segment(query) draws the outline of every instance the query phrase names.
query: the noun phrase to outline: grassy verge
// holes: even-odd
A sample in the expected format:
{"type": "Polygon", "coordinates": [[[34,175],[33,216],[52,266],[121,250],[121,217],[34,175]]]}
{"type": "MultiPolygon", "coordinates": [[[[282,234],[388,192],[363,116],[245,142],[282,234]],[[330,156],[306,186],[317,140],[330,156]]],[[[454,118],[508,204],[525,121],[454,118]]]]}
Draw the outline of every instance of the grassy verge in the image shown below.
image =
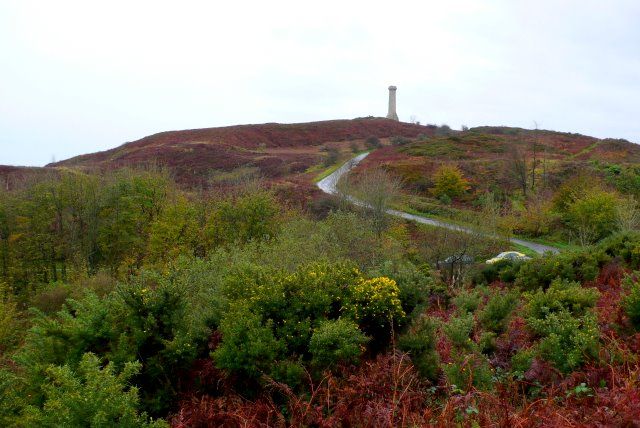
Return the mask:
{"type": "Polygon", "coordinates": [[[581,248],[580,246],[571,243],[538,237],[539,238],[532,238],[524,237],[521,239],[525,239],[532,242],[541,244],[555,247],[564,250],[576,250],[581,248]]]}
{"type": "Polygon", "coordinates": [[[511,246],[515,252],[516,251],[517,251],[526,255],[533,258],[534,257],[538,257],[541,255],[529,248],[518,244],[512,243],[511,242],[511,246]]]}
{"type": "MultiPolygon", "coordinates": [[[[368,151],[360,151],[356,153],[350,153],[348,157],[339,161],[332,165],[324,169],[318,174],[314,177],[313,182],[316,183],[325,178],[329,175],[334,172],[348,161],[361,154],[368,151]]],[[[323,165],[317,165],[307,170],[308,174],[314,172],[323,168],[323,165]]]]}
{"type": "MultiPolygon", "coordinates": [[[[405,204],[396,204],[393,208],[401,211],[427,218],[444,222],[455,225],[472,229],[476,229],[479,227],[477,223],[470,222],[439,215],[429,213],[425,213],[410,207],[405,204]]],[[[558,248],[558,249],[566,251],[578,249],[581,247],[566,242],[540,238],[532,238],[518,235],[514,235],[511,237],[558,248]]],[[[538,255],[534,251],[522,246],[511,243],[515,250],[523,253],[529,256],[538,255]]]]}
{"type": "Polygon", "coordinates": [[[337,170],[344,162],[340,162],[333,165],[325,169],[318,174],[314,177],[313,182],[316,183],[329,175],[337,170]]]}

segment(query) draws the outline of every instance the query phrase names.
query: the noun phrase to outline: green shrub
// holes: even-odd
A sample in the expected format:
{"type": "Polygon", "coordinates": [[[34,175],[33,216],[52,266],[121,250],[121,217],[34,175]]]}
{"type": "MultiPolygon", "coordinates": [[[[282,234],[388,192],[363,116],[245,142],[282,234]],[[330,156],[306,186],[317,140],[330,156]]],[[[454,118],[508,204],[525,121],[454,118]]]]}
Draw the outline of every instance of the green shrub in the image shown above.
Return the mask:
{"type": "Polygon", "coordinates": [[[637,281],[638,273],[634,271],[634,274],[626,277],[623,282],[623,284],[628,291],[628,294],[623,298],[622,303],[625,313],[633,327],[640,332],[640,282],[637,281]]]}
{"type": "Polygon", "coordinates": [[[335,164],[338,161],[339,157],[339,152],[337,148],[333,147],[326,149],[326,156],[324,160],[323,161],[323,165],[324,167],[328,167],[335,164]]]}
{"type": "Polygon", "coordinates": [[[365,280],[359,270],[349,263],[315,263],[299,267],[294,273],[251,265],[241,265],[227,274],[226,279],[221,289],[228,299],[230,308],[244,307],[242,312],[236,313],[237,309],[223,316],[219,327],[223,337],[221,346],[213,354],[219,367],[255,378],[261,374],[279,371],[279,376],[284,376],[272,360],[294,359],[304,364],[310,363],[319,368],[331,368],[341,362],[353,362],[360,353],[366,333],[376,333],[377,346],[386,346],[391,336],[391,325],[402,320],[404,316],[397,286],[393,280],[383,277],[365,280]]]}
{"type": "Polygon", "coordinates": [[[454,393],[466,392],[471,388],[482,390],[490,390],[493,386],[493,371],[487,359],[483,355],[472,353],[454,357],[454,361],[442,367],[447,379],[447,383],[452,387],[454,393]]]}
{"type": "Polygon", "coordinates": [[[135,376],[135,383],[141,392],[141,402],[144,409],[153,415],[164,413],[174,399],[180,371],[190,367],[199,347],[203,348],[209,332],[205,328],[192,322],[185,309],[184,289],[167,277],[147,273],[133,279],[132,283],[119,285],[115,292],[101,298],[90,292],[80,299],[67,301],[67,307],[51,317],[35,310],[32,328],[27,335],[24,346],[16,358],[26,371],[28,383],[36,389],[44,381],[46,368],[51,365],[61,366],[66,365],[75,370],[85,352],[91,352],[114,363],[116,370],[137,359],[142,362],[141,372],[135,376]]]}
{"type": "Polygon", "coordinates": [[[233,199],[219,201],[215,204],[213,212],[208,220],[204,233],[210,245],[225,245],[237,243],[246,243],[250,241],[262,241],[275,235],[278,227],[278,216],[280,208],[272,194],[263,190],[263,191],[248,192],[233,199]]]}
{"type": "Polygon", "coordinates": [[[490,284],[499,279],[501,275],[501,272],[509,267],[514,263],[509,260],[499,260],[498,262],[490,264],[485,265],[479,273],[479,274],[475,279],[475,284],[490,284]]]}
{"type": "Polygon", "coordinates": [[[268,322],[264,326],[260,316],[243,307],[233,309],[222,321],[219,329],[223,338],[221,344],[212,354],[217,367],[225,370],[252,378],[258,378],[264,373],[269,373],[275,360],[285,352],[285,345],[275,338],[272,329],[272,322],[268,322]]]}
{"type": "Polygon", "coordinates": [[[22,418],[21,413],[27,403],[25,401],[27,398],[22,380],[16,374],[9,370],[2,368],[0,370],[0,426],[10,427],[11,426],[21,426],[19,423],[22,418]]]}
{"type": "Polygon", "coordinates": [[[511,263],[503,267],[500,271],[499,275],[502,282],[507,283],[514,283],[517,278],[517,276],[522,265],[522,262],[514,262],[516,263],[511,263]]]}
{"type": "Polygon", "coordinates": [[[452,199],[449,195],[445,194],[439,195],[437,199],[443,204],[446,205],[451,205],[452,203],[452,199]]]}
{"type": "Polygon", "coordinates": [[[461,290],[452,300],[452,302],[455,306],[460,314],[464,315],[468,313],[474,313],[481,303],[483,297],[478,290],[461,290]]]}
{"type": "Polygon", "coordinates": [[[43,385],[44,399],[42,406],[29,406],[25,411],[22,422],[29,426],[101,427],[117,426],[124,427],[140,427],[145,426],[162,427],[169,426],[163,421],[150,421],[146,415],[138,413],[138,388],[128,386],[129,380],[139,372],[141,365],[137,362],[126,363],[122,371],[117,374],[113,364],[109,363],[104,368],[100,368],[100,360],[95,355],[87,353],[82,358],[76,370],[68,366],[49,366],[46,371],[47,379],[43,385]]]}
{"type": "Polygon", "coordinates": [[[599,295],[596,289],[581,288],[580,283],[556,280],[551,285],[547,291],[538,290],[535,294],[527,295],[526,319],[529,329],[540,339],[537,349],[541,357],[551,362],[560,370],[564,372],[569,372],[580,366],[590,358],[597,358],[599,346],[599,331],[596,317],[592,309],[599,295]]]}
{"type": "Polygon", "coordinates": [[[443,325],[443,329],[448,338],[450,339],[454,346],[464,349],[470,350],[474,348],[475,344],[470,337],[473,331],[474,325],[474,318],[472,314],[466,314],[450,319],[447,323],[443,325]]]}
{"type": "Polygon", "coordinates": [[[551,314],[567,311],[571,315],[575,317],[580,317],[588,313],[595,305],[599,296],[599,292],[593,288],[583,288],[580,283],[557,279],[551,283],[550,287],[546,291],[538,290],[536,293],[528,295],[527,316],[532,319],[541,320],[551,314]]]}
{"type": "Polygon", "coordinates": [[[23,325],[16,303],[8,288],[0,281],[0,362],[4,355],[15,348],[18,344],[21,334],[21,329],[23,325]]]}
{"type": "Polygon", "coordinates": [[[435,335],[437,327],[437,323],[432,319],[427,317],[423,317],[415,322],[410,331],[401,336],[398,341],[398,347],[403,351],[408,353],[413,364],[421,376],[432,381],[436,380],[439,369],[438,356],[436,349],[437,340],[435,335]]]}
{"type": "Polygon", "coordinates": [[[599,331],[596,317],[592,314],[579,318],[573,317],[566,312],[549,315],[544,321],[530,324],[533,330],[543,337],[538,345],[538,349],[541,357],[551,362],[560,370],[564,372],[569,372],[579,367],[589,358],[597,358],[599,346],[599,331]]]}
{"type": "Polygon", "coordinates": [[[492,354],[496,350],[497,346],[496,339],[497,341],[497,334],[492,331],[486,331],[481,334],[478,343],[478,347],[481,352],[486,355],[492,354]]]}
{"type": "Polygon", "coordinates": [[[640,232],[635,231],[633,232],[617,233],[601,241],[597,246],[597,251],[602,252],[605,256],[603,257],[615,258],[619,258],[628,266],[633,269],[636,269],[640,267],[640,232]]]}
{"type": "Polygon", "coordinates": [[[362,346],[366,343],[367,338],[359,329],[356,323],[350,320],[341,318],[337,320],[328,320],[321,323],[314,331],[311,337],[309,345],[309,350],[312,355],[312,364],[317,367],[322,368],[331,368],[341,363],[349,364],[357,362],[359,357],[362,352],[362,346]]]}
{"type": "Polygon", "coordinates": [[[426,267],[418,267],[409,262],[392,263],[391,261],[387,261],[377,268],[369,272],[370,277],[388,277],[394,279],[399,289],[399,298],[401,302],[403,311],[407,314],[417,315],[424,309],[435,287],[435,280],[426,267]]]}
{"type": "Polygon", "coordinates": [[[640,232],[628,232],[615,234],[601,241],[598,245],[584,249],[564,252],[560,254],[533,259],[521,264],[517,274],[515,284],[526,290],[532,291],[538,288],[546,288],[557,278],[580,282],[593,281],[599,273],[601,267],[612,260],[618,258],[631,268],[640,267],[640,232]]]}
{"type": "Polygon", "coordinates": [[[507,328],[513,310],[517,307],[519,300],[519,294],[514,290],[509,292],[498,292],[491,297],[478,315],[479,322],[486,329],[497,334],[503,333],[507,328]]]}
{"type": "Polygon", "coordinates": [[[389,326],[394,320],[398,321],[402,321],[405,316],[399,297],[399,288],[394,280],[384,277],[379,277],[360,281],[349,289],[350,294],[348,303],[345,308],[346,312],[351,314],[365,329],[369,328],[374,330],[381,327],[389,326]]]}
{"type": "Polygon", "coordinates": [[[522,264],[516,276],[515,284],[525,290],[531,291],[541,288],[545,289],[557,278],[582,282],[593,280],[597,277],[600,267],[611,258],[602,251],[591,249],[564,253],[539,258],[535,258],[522,264]]]}
{"type": "Polygon", "coordinates": [[[527,371],[529,370],[531,366],[536,354],[536,350],[532,348],[527,349],[522,349],[517,351],[511,358],[511,370],[514,375],[519,378],[522,378],[527,371]]]}
{"type": "Polygon", "coordinates": [[[617,229],[616,218],[617,216],[616,209],[618,198],[615,194],[607,191],[597,190],[592,190],[572,200],[567,207],[565,215],[565,220],[568,226],[574,233],[582,245],[595,242],[609,235],[617,229]]]}
{"type": "Polygon", "coordinates": [[[300,360],[296,361],[288,360],[282,360],[275,363],[271,371],[271,375],[275,381],[283,383],[292,388],[298,387],[302,385],[306,377],[307,373],[303,364],[300,360]]]}

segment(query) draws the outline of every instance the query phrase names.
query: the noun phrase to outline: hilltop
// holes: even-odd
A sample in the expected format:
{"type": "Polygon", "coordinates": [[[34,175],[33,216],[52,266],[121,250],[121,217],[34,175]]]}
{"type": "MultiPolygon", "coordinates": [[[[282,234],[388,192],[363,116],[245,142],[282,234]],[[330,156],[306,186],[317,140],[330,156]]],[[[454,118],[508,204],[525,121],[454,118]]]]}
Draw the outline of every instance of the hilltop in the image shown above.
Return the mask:
{"type": "Polygon", "coordinates": [[[321,150],[327,144],[342,150],[352,142],[358,142],[372,136],[381,139],[396,136],[409,138],[433,134],[435,127],[399,122],[381,118],[360,118],[351,120],[336,120],[291,124],[281,124],[273,123],[163,132],[134,141],[106,151],[83,155],[47,165],[51,167],[76,167],[88,169],[111,169],[126,166],[154,163],[169,167],[173,172],[177,181],[184,184],[202,184],[218,171],[228,171],[242,167],[256,167],[266,178],[277,178],[292,174],[302,173],[320,162],[323,156],[321,150]]]}
{"type": "Polygon", "coordinates": [[[289,124],[270,123],[160,132],[105,151],[91,153],[52,163],[43,168],[0,166],[0,179],[10,184],[34,175],[39,176],[67,167],[92,172],[139,166],[154,165],[168,167],[177,182],[188,187],[205,185],[217,176],[242,171],[256,173],[270,181],[286,180],[297,184],[310,183],[326,163],[328,150],[338,152],[337,161],[346,160],[353,151],[365,149],[364,141],[371,136],[381,140],[383,147],[372,154],[362,166],[383,165],[402,177],[408,185],[419,189],[428,185],[428,178],[442,162],[453,162],[460,166],[479,190],[485,190],[486,176],[491,174],[502,186],[510,188],[516,185],[504,168],[504,164],[512,159],[514,148],[530,153],[533,141],[537,142],[540,159],[544,158],[550,168],[567,175],[580,169],[584,163],[627,164],[640,161],[640,146],[624,140],[600,139],[583,135],[542,130],[535,131],[518,128],[489,126],[478,127],[462,132],[443,127],[399,122],[383,118],[366,117],[349,120],[335,120],[289,124]]]}

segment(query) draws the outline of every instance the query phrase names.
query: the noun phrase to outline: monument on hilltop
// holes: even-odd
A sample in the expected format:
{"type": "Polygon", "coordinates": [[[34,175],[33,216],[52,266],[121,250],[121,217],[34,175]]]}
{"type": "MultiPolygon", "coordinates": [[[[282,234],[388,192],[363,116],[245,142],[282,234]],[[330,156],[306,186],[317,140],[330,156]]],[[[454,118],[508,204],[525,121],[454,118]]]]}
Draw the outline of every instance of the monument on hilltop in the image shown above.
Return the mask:
{"type": "Polygon", "coordinates": [[[399,119],[396,112],[396,93],[397,87],[395,86],[389,86],[389,94],[388,111],[387,118],[392,120],[399,121],[399,119]]]}

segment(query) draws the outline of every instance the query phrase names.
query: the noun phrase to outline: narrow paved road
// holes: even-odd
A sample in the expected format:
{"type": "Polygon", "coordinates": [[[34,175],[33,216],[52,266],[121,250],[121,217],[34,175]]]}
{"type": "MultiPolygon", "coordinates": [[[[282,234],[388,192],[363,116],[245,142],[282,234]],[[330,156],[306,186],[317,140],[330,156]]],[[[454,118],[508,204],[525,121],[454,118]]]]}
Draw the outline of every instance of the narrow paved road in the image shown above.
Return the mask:
{"type": "MultiPolygon", "coordinates": [[[[340,193],[337,187],[338,182],[343,175],[347,173],[366,157],[370,153],[363,153],[351,159],[341,166],[334,172],[318,182],[317,186],[326,193],[332,194],[336,194],[340,193]]],[[[391,215],[433,226],[440,227],[467,233],[476,233],[472,229],[449,223],[396,210],[391,209],[386,212],[391,215]]],[[[537,243],[515,238],[510,238],[511,242],[528,248],[540,254],[544,254],[545,252],[558,253],[560,249],[537,243]]],[[[348,195],[343,195],[356,204],[361,205],[366,204],[348,195]]]]}

